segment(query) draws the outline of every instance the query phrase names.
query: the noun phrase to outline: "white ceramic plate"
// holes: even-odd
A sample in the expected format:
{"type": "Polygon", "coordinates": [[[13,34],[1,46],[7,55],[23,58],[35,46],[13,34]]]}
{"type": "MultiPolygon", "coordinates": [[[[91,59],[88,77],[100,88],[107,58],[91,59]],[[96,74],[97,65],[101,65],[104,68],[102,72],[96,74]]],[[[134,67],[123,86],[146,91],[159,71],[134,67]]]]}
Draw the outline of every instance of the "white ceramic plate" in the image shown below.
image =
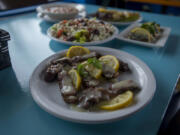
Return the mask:
{"type": "Polygon", "coordinates": [[[134,98],[135,102],[130,106],[119,110],[108,112],[80,112],[70,109],[68,105],[62,99],[58,84],[57,82],[52,83],[48,83],[44,81],[43,77],[42,72],[50,61],[64,55],[67,50],[61,51],[49,57],[43,61],[37,66],[32,75],[30,81],[30,88],[33,98],[38,105],[43,109],[53,115],[59,118],[75,122],[84,123],[101,123],[108,122],[116,120],[119,120],[128,116],[136,112],[148,104],[151,100],[155,92],[156,88],[156,82],[154,76],[152,72],[148,67],[147,65],[137,58],[125,52],[109,48],[101,47],[88,47],[91,51],[95,51],[101,53],[102,55],[106,55],[107,54],[116,56],[119,59],[125,62],[127,62],[132,72],[131,74],[127,74],[121,75],[122,79],[122,80],[127,79],[131,79],[135,81],[141,86],[141,90],[140,91],[134,98]]]}
{"type": "Polygon", "coordinates": [[[143,46],[150,47],[154,47],[158,48],[160,47],[164,47],[167,40],[169,36],[171,29],[167,27],[161,27],[162,31],[163,30],[162,34],[158,40],[154,43],[152,43],[140,41],[129,39],[128,36],[129,32],[135,27],[138,27],[142,24],[140,23],[136,23],[134,24],[133,24],[128,27],[117,36],[117,39],[132,43],[143,46]]]}
{"type": "Polygon", "coordinates": [[[38,12],[37,17],[45,21],[51,22],[55,23],[60,21],[63,20],[64,20],[64,18],[58,19],[60,18],[54,18],[50,16],[49,15],[44,13],[43,10],[48,6],[61,5],[66,4],[64,5],[69,5],[76,8],[79,12],[78,13],[76,16],[72,16],[72,17],[68,19],[71,19],[79,17],[85,17],[86,15],[86,13],[85,6],[81,4],[68,3],[64,3],[60,2],[62,3],[58,3],[44,4],[42,5],[37,7],[36,10],[38,12]]]}
{"type": "Polygon", "coordinates": [[[73,45],[79,45],[84,46],[97,45],[105,43],[110,41],[114,39],[115,37],[116,39],[116,35],[117,36],[119,32],[118,28],[117,28],[114,26],[113,26],[115,30],[114,34],[108,38],[104,40],[96,41],[82,43],[78,43],[67,41],[61,40],[56,38],[51,35],[50,28],[47,30],[47,35],[52,39],[58,42],[68,45],[72,46],[73,45]]]}

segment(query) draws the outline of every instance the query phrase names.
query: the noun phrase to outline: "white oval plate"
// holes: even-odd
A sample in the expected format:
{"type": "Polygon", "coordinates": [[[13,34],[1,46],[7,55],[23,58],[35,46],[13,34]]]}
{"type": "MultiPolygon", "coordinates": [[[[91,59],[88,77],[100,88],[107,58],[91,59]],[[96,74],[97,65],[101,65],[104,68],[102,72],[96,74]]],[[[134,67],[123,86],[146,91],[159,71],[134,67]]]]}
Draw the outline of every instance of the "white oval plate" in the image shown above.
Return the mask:
{"type": "MultiPolygon", "coordinates": [[[[126,22],[118,22],[108,21],[105,22],[110,23],[117,26],[124,26],[129,25],[140,22],[144,19],[143,18],[140,14],[139,20],[138,18],[136,21],[126,22]]],[[[87,14],[87,16],[91,17],[91,14],[87,14]]],[[[128,10],[127,12],[129,12],[128,10]]],[[[100,18],[99,20],[101,20],[100,18]]],[[[103,21],[103,20],[102,19],[102,21],[103,21]]]]}
{"type": "Polygon", "coordinates": [[[51,39],[64,44],[72,46],[75,45],[73,46],[78,45],[84,46],[97,45],[102,44],[110,41],[116,38],[119,32],[118,28],[117,28],[114,26],[113,26],[115,30],[114,34],[110,37],[104,40],[95,41],[82,43],[78,43],[67,41],[61,40],[56,38],[51,35],[50,30],[51,26],[47,31],[47,34],[51,39]]]}
{"type": "Polygon", "coordinates": [[[54,6],[52,5],[56,5],[60,4],[59,5],[64,4],[68,5],[67,4],[73,7],[74,7],[79,11],[78,15],[73,18],[84,17],[86,16],[86,13],[85,6],[81,4],[68,3],[64,3],[60,2],[62,3],[57,3],[45,4],[37,7],[36,10],[38,12],[37,17],[45,21],[50,22],[56,23],[62,20],[63,19],[56,19],[49,16],[45,14],[43,14],[43,10],[45,7],[45,6],[49,5],[54,6]]]}
{"type": "Polygon", "coordinates": [[[156,82],[154,76],[152,72],[148,67],[147,65],[137,58],[125,52],[109,48],[101,47],[88,47],[91,51],[95,51],[101,53],[102,55],[106,55],[107,54],[116,56],[119,59],[125,62],[127,62],[132,72],[131,74],[125,74],[121,76],[122,80],[127,79],[131,79],[135,81],[141,86],[141,90],[140,91],[134,98],[135,102],[130,106],[119,110],[108,112],[80,112],[70,109],[70,108],[62,99],[58,84],[57,82],[52,83],[48,83],[44,81],[42,73],[47,65],[51,60],[56,59],[61,56],[64,56],[67,50],[61,51],[47,58],[38,65],[34,71],[31,77],[30,82],[30,88],[32,96],[36,103],[43,109],[53,115],[59,118],[75,122],[83,123],[87,123],[91,124],[108,122],[116,120],[119,120],[128,116],[136,112],[148,104],[151,100],[155,92],[156,88],[156,82]]]}

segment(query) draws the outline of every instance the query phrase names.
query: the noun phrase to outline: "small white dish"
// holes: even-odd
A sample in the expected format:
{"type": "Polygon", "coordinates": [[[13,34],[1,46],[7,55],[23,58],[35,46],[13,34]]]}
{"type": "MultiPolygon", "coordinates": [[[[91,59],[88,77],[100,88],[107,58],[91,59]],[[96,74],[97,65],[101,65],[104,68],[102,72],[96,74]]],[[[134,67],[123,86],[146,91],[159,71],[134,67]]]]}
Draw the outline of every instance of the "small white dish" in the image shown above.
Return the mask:
{"type": "Polygon", "coordinates": [[[154,48],[164,47],[167,40],[169,36],[171,29],[172,28],[166,27],[162,27],[161,25],[162,33],[162,34],[156,42],[154,43],[145,42],[136,40],[129,39],[128,36],[129,33],[133,28],[141,26],[141,23],[135,23],[133,24],[128,27],[117,36],[117,39],[132,43],[143,46],[150,47],[156,47],[154,48]]]}
{"type": "Polygon", "coordinates": [[[58,22],[62,20],[63,20],[67,19],[66,20],[75,18],[80,17],[85,17],[86,13],[84,5],[80,4],[66,3],[52,3],[50,4],[44,4],[40,6],[39,5],[36,9],[38,13],[37,16],[37,17],[49,22],[58,22]],[[59,14],[55,13],[49,13],[44,9],[50,8],[48,7],[53,7],[56,6],[62,6],[60,7],[70,6],[76,9],[77,9],[78,12],[76,13],[59,14]]]}
{"type": "Polygon", "coordinates": [[[57,82],[52,83],[48,83],[44,81],[43,76],[43,72],[49,62],[60,57],[64,56],[67,50],[61,51],[49,57],[44,60],[37,66],[32,75],[30,79],[30,90],[33,98],[38,105],[43,109],[53,115],[59,118],[75,122],[93,124],[109,122],[122,119],[123,118],[127,117],[141,109],[147,105],[151,100],[154,95],[156,88],[156,81],[152,72],[145,63],[140,60],[134,56],[122,51],[117,50],[109,48],[101,47],[87,47],[92,51],[94,51],[102,54],[103,55],[107,55],[107,54],[116,56],[119,59],[127,63],[128,63],[129,66],[132,72],[131,74],[125,74],[121,76],[122,80],[130,78],[135,81],[141,86],[141,90],[134,96],[134,101],[132,105],[125,108],[114,111],[89,112],[80,112],[73,110],[66,104],[61,96],[60,90],[57,82]]]}
{"type": "Polygon", "coordinates": [[[60,43],[66,44],[67,45],[71,46],[75,45],[73,46],[78,45],[84,46],[97,45],[102,44],[110,41],[114,39],[115,39],[119,32],[118,28],[117,28],[114,26],[113,26],[115,30],[113,34],[113,35],[108,38],[104,40],[94,41],[90,42],[80,43],[73,42],[61,40],[52,36],[50,31],[50,27],[47,31],[47,34],[51,39],[56,41],[60,43]]]}

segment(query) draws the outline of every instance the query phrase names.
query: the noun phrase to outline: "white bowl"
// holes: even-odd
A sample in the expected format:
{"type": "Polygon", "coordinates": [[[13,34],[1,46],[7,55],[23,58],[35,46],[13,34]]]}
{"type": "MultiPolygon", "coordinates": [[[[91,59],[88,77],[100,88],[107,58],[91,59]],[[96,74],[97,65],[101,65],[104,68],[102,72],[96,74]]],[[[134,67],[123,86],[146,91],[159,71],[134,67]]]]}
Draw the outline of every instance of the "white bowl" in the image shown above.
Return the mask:
{"type": "MultiPolygon", "coordinates": [[[[69,19],[77,18],[81,18],[86,16],[86,13],[85,6],[81,4],[77,4],[71,3],[71,6],[74,6],[76,9],[77,7],[78,13],[79,14],[74,17],[69,19]]],[[[46,14],[44,14],[40,12],[38,12],[37,15],[37,17],[43,20],[44,21],[55,23],[57,23],[62,20],[65,20],[61,18],[59,19],[53,18],[49,16],[46,14]]],[[[39,8],[38,6],[37,11],[39,8]]]]}
{"type": "Polygon", "coordinates": [[[102,54],[103,55],[107,55],[107,54],[116,56],[119,59],[127,63],[128,63],[129,66],[132,72],[131,74],[127,74],[121,75],[121,79],[123,80],[128,78],[133,80],[137,82],[141,87],[141,89],[134,97],[135,102],[132,105],[125,108],[114,111],[90,112],[80,112],[73,110],[66,104],[61,96],[60,90],[57,82],[52,83],[48,83],[44,81],[42,74],[42,73],[47,65],[51,60],[56,59],[62,56],[64,56],[67,50],[61,51],[49,57],[43,61],[37,66],[32,75],[30,81],[30,88],[33,98],[38,105],[43,109],[53,115],[59,118],[75,122],[84,123],[94,123],[94,124],[98,123],[111,122],[109,121],[119,120],[128,116],[136,112],[146,106],[151,100],[155,92],[156,88],[156,82],[154,76],[152,72],[148,67],[147,65],[137,58],[125,52],[109,48],[101,47],[88,47],[91,51],[95,51],[102,54]]]}
{"type": "Polygon", "coordinates": [[[41,13],[42,15],[46,15],[55,20],[61,20],[70,19],[74,18],[78,15],[79,11],[76,6],[75,4],[67,3],[52,3],[50,4],[44,4],[38,7],[37,6],[37,10],[36,8],[37,12],[41,13]],[[76,9],[77,11],[70,13],[53,13],[49,12],[45,9],[50,8],[52,7],[71,7],[76,9]]]}

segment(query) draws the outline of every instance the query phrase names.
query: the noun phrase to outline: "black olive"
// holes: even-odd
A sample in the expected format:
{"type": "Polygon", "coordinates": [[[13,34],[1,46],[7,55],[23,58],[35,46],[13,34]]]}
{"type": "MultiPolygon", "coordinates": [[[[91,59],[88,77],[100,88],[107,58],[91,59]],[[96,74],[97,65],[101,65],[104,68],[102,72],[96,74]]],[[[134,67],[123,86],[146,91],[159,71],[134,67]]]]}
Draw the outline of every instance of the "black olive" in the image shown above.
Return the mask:
{"type": "Polygon", "coordinates": [[[75,37],[71,36],[73,37],[69,37],[68,36],[67,41],[74,41],[75,39],[75,37]]]}
{"type": "Polygon", "coordinates": [[[113,33],[112,31],[109,32],[111,36],[113,33]]]}
{"type": "Polygon", "coordinates": [[[92,32],[93,34],[98,35],[100,34],[99,31],[100,30],[94,29],[92,32]]]}
{"type": "Polygon", "coordinates": [[[67,34],[64,30],[62,34],[66,36],[67,36],[67,34]]]}

